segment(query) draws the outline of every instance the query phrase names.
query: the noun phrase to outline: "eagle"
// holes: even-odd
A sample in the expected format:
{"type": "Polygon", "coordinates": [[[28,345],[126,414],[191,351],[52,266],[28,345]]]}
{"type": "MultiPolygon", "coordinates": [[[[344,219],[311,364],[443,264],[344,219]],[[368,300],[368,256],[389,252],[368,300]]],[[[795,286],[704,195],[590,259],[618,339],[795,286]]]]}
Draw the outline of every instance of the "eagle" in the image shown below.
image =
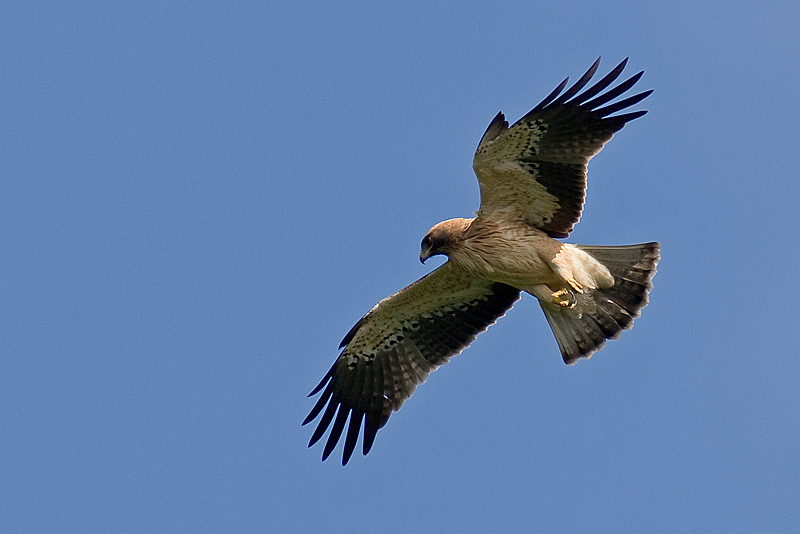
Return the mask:
{"type": "Polygon", "coordinates": [[[309,397],[322,393],[303,425],[322,415],[308,445],[313,446],[331,428],[321,459],[327,460],[347,427],[341,465],[349,462],[363,424],[363,455],[371,450],[377,432],[427,378],[429,374],[458,354],[515,304],[523,291],[537,298],[555,337],[565,364],[571,365],[601,349],[607,339],[617,339],[623,329],[630,329],[646,304],[660,257],[660,243],[654,242],[625,246],[595,246],[567,244],[557,239],[566,238],[579,220],[586,195],[587,164],[625,124],[648,113],[644,110],[614,114],[635,105],[652,93],[652,89],[609,103],[635,86],[643,71],[606,91],[619,77],[627,62],[627,58],[600,80],[581,93],[598,68],[600,59],[567,91],[568,78],[510,128],[502,112],[495,116],[478,144],[472,165],[480,186],[480,206],[474,218],[457,218],[438,223],[422,239],[420,259],[423,263],[432,256],[445,255],[448,261],[414,283],[377,303],[343,338],[339,357],[309,397]]]}

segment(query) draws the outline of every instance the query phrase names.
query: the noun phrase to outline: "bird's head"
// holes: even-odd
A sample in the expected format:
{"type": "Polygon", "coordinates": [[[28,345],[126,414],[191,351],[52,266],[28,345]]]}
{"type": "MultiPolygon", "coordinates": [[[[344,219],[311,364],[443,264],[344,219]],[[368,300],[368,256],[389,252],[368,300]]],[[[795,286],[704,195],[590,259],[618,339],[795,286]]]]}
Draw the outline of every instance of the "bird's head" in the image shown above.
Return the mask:
{"type": "Polygon", "coordinates": [[[421,245],[420,261],[424,264],[429,257],[437,255],[445,255],[449,256],[455,249],[464,233],[471,223],[472,219],[452,219],[439,223],[430,229],[423,239],[421,245]]]}

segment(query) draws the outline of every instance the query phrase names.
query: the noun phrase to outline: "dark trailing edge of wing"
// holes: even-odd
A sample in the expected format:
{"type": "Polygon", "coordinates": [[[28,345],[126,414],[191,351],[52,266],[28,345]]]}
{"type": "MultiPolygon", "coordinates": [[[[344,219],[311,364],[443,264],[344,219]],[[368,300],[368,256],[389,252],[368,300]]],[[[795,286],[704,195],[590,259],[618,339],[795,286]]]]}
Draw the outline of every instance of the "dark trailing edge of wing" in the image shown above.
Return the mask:
{"type": "MultiPolygon", "coordinates": [[[[323,414],[309,442],[309,448],[318,442],[330,427],[330,431],[321,459],[327,460],[344,432],[345,438],[342,465],[346,465],[353,454],[363,422],[363,454],[367,455],[373,444],[377,431],[384,426],[392,412],[398,409],[430,372],[467,347],[474,339],[507,311],[519,297],[520,290],[501,283],[494,283],[488,289],[487,294],[459,304],[446,304],[428,314],[404,322],[404,326],[388,336],[374,350],[374,354],[357,354],[357,364],[348,366],[347,347],[309,396],[323,392],[302,424],[306,425],[323,414]],[[410,384],[403,380],[403,376],[411,376],[414,382],[410,384]],[[401,398],[393,398],[397,391],[401,398]]],[[[343,342],[348,345],[358,330],[369,323],[366,315],[348,333],[343,342]]]]}

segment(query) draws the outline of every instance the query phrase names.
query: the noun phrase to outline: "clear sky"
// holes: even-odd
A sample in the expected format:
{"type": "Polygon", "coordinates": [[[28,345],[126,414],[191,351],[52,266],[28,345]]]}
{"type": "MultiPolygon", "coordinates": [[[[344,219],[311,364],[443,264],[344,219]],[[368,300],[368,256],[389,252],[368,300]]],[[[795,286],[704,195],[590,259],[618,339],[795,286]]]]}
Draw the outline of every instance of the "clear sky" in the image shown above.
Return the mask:
{"type": "Polygon", "coordinates": [[[800,5],[794,0],[767,2],[299,2],[5,2],[0,9],[0,529],[6,532],[796,532],[800,525],[800,359],[798,355],[798,139],[800,135],[800,5]],[[306,396],[335,360],[340,339],[372,305],[441,264],[418,262],[419,242],[431,225],[450,217],[471,217],[480,200],[470,161],[481,134],[499,109],[514,122],[568,76],[576,80],[600,56],[600,75],[630,55],[627,73],[646,72],[636,89],[656,91],[639,108],[650,113],[626,126],[591,164],[586,209],[569,242],[622,245],[658,239],[664,249],[650,304],[634,327],[589,360],[567,368],[535,299],[526,297],[463,353],[433,375],[378,434],[372,452],[341,467],[341,446],[322,464],[322,446],[306,448],[313,428],[299,425],[315,402],[306,396]]]}

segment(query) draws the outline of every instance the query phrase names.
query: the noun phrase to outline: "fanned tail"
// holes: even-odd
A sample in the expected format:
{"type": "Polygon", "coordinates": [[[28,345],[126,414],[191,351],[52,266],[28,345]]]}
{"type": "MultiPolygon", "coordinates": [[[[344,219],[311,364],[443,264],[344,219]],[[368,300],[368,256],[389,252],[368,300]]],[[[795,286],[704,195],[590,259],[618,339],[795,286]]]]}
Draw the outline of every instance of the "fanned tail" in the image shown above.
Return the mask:
{"type": "Polygon", "coordinates": [[[634,320],[648,303],[648,294],[653,286],[652,282],[660,256],[660,243],[653,242],[627,246],[597,246],[575,245],[581,250],[591,255],[606,267],[615,278],[613,287],[592,289],[576,295],[576,306],[569,308],[539,302],[555,335],[565,363],[571,365],[581,358],[589,358],[594,352],[603,348],[606,339],[618,339],[622,330],[632,328],[634,320]]]}

